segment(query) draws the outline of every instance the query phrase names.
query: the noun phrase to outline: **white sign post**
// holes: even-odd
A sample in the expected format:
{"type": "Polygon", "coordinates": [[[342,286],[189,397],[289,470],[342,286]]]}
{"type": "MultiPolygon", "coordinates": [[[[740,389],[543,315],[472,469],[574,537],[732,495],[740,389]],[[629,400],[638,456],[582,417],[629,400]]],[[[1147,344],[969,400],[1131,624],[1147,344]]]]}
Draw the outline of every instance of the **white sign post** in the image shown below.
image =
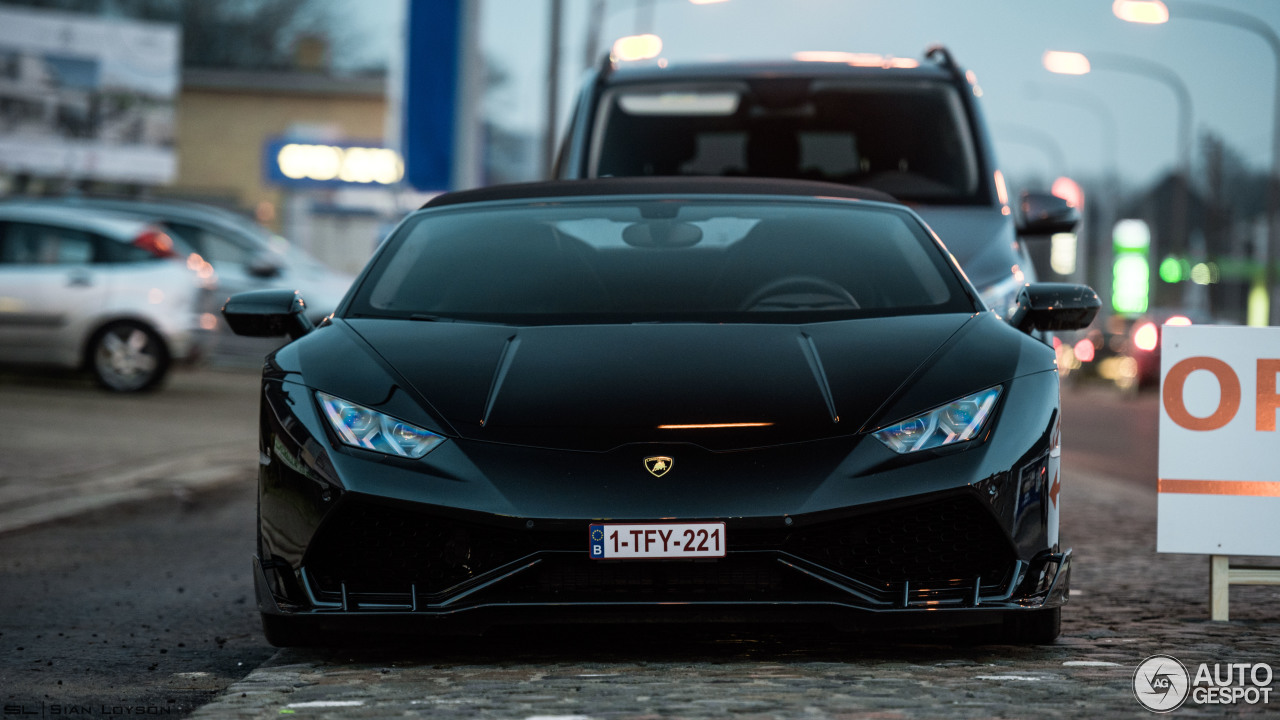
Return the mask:
{"type": "Polygon", "coordinates": [[[1277,378],[1280,373],[1280,328],[1207,326],[1164,326],[1161,344],[1161,392],[1159,438],[1158,552],[1211,554],[1211,619],[1227,621],[1230,584],[1280,584],[1280,569],[1230,565],[1230,555],[1280,556],[1280,448],[1277,420],[1280,405],[1277,378]]]}

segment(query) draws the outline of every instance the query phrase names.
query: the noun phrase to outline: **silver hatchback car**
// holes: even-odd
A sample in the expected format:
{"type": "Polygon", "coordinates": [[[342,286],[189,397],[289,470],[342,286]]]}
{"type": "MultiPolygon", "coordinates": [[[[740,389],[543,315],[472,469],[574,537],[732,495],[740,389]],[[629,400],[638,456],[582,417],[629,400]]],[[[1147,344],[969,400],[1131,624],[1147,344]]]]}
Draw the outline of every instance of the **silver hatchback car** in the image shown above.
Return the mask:
{"type": "MultiPolygon", "coordinates": [[[[173,199],[71,195],[27,201],[76,208],[91,208],[131,214],[164,223],[178,244],[186,243],[212,265],[217,272],[220,302],[239,292],[277,288],[295,290],[307,299],[307,315],[315,324],[334,311],[354,280],[355,276],[332,269],[297,246],[243,215],[220,207],[173,199]]],[[[276,339],[238,337],[219,323],[218,331],[211,333],[207,359],[218,365],[260,365],[263,357],[281,343],[276,339]]]]}
{"type": "Polygon", "coordinates": [[[159,384],[174,361],[197,357],[212,317],[216,276],[213,266],[173,238],[163,226],[133,216],[96,210],[17,203],[0,204],[0,363],[87,368],[105,389],[122,392],[143,391],[159,384]]]}

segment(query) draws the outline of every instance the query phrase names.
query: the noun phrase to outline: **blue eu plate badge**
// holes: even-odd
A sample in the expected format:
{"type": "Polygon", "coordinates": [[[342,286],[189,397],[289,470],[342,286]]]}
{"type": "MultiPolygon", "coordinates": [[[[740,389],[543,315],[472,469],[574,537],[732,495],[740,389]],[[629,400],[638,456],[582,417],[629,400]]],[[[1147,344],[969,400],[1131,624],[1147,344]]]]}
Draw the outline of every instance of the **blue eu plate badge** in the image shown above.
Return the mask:
{"type": "Polygon", "coordinates": [[[604,558],[604,525],[590,525],[590,557],[595,559],[604,558]]]}

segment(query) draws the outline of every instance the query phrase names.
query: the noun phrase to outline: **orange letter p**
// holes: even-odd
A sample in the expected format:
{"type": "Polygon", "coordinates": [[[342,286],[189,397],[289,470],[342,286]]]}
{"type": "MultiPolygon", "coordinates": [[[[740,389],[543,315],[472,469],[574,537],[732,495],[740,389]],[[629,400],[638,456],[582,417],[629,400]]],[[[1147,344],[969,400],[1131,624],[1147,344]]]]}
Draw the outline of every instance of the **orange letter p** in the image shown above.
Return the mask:
{"type": "Polygon", "coordinates": [[[1256,431],[1276,431],[1276,410],[1280,408],[1280,397],[1277,393],[1277,375],[1280,371],[1280,359],[1257,359],[1256,421],[1256,431]]]}

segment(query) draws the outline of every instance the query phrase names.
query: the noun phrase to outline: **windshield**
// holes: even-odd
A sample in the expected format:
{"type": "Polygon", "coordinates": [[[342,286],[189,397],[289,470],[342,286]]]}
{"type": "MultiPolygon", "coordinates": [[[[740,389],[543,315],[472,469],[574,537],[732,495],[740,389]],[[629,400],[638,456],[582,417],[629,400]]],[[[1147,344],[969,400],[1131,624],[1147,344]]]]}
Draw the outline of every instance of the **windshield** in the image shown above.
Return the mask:
{"type": "Polygon", "coordinates": [[[346,315],[537,324],[682,321],[711,322],[807,322],[858,317],[943,312],[971,312],[975,309],[946,253],[906,209],[868,203],[748,198],[685,198],[644,196],[572,199],[535,203],[483,203],[422,212],[406,221],[377,256],[346,315]]]}
{"type": "Polygon", "coordinates": [[[763,85],[674,83],[620,86],[606,93],[593,135],[589,171],[591,177],[661,175],[755,176],[820,180],[860,185],[884,191],[908,202],[987,203],[971,127],[955,87],[939,81],[903,80],[858,83],[814,80],[801,92],[767,94],[763,85]]]}

